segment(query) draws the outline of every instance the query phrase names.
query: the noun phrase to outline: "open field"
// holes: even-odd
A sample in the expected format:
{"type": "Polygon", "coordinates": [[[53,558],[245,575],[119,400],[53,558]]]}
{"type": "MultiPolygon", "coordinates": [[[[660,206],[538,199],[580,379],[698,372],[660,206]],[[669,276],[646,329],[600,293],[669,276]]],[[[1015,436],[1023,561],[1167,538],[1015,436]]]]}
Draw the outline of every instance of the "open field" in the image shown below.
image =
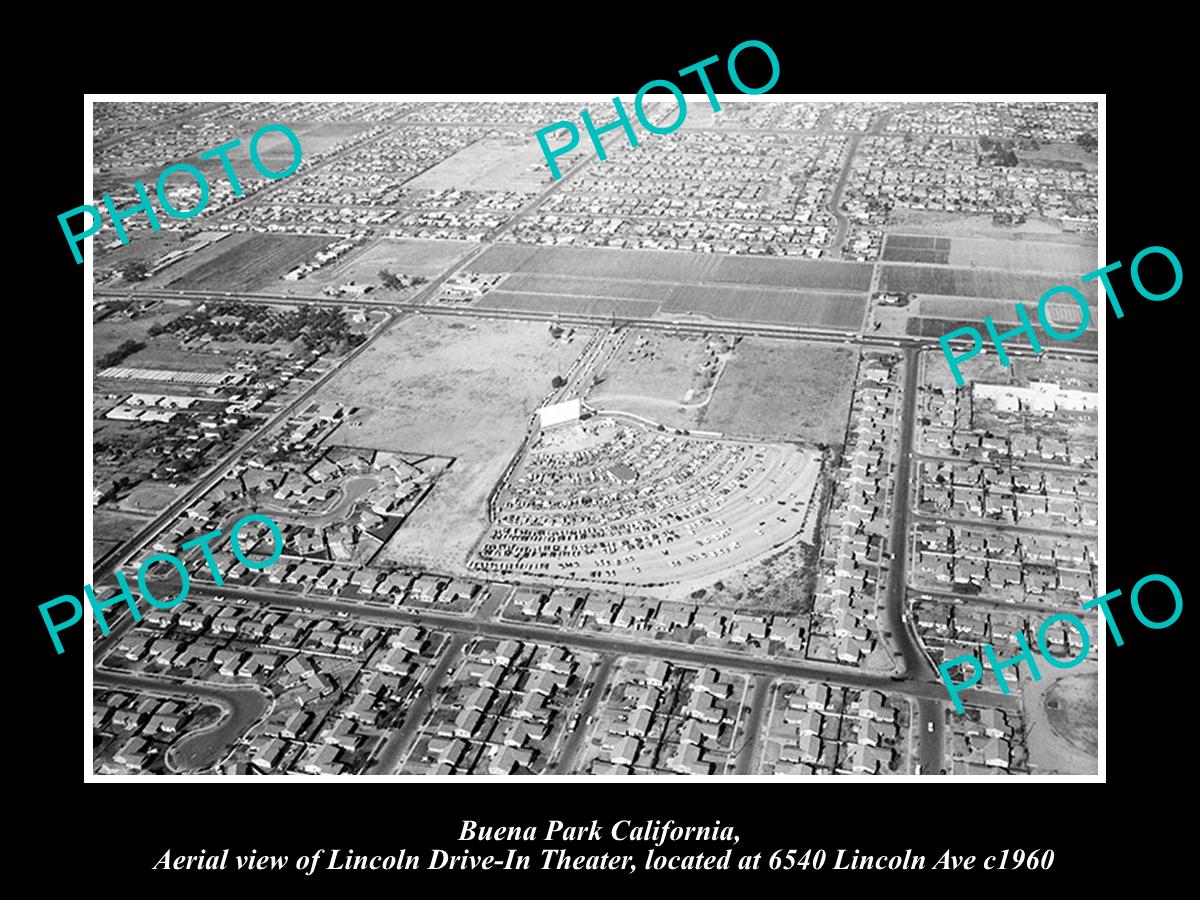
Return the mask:
{"type": "Polygon", "coordinates": [[[977,297],[1017,301],[1035,305],[1043,293],[1059,285],[1068,285],[1078,289],[1093,303],[1097,302],[1095,283],[1080,284],[1079,274],[1025,274],[992,270],[946,268],[927,266],[883,265],[880,286],[882,290],[965,297],[977,297]]]}
{"type": "Polygon", "coordinates": [[[628,334],[605,368],[599,374],[600,380],[585,397],[589,405],[598,409],[613,409],[635,414],[670,427],[693,428],[698,425],[702,407],[708,400],[709,388],[720,367],[719,357],[709,352],[709,341],[695,337],[684,337],[653,331],[635,332],[628,334]]]}
{"type": "Polygon", "coordinates": [[[1049,242],[1017,237],[1011,239],[955,238],[950,246],[949,265],[967,267],[975,266],[999,268],[1015,271],[1030,271],[1054,273],[1067,272],[1084,274],[1097,269],[1095,243],[1079,243],[1049,242]]]}
{"type": "Polygon", "coordinates": [[[950,239],[944,237],[894,234],[887,236],[882,256],[882,260],[936,264],[945,264],[950,260],[951,244],[950,239]]]}
{"type": "MultiPolygon", "coordinates": [[[[334,275],[330,280],[336,279],[339,283],[352,280],[362,283],[378,282],[378,270],[386,268],[394,274],[416,275],[432,278],[441,274],[478,245],[461,241],[406,239],[380,239],[346,265],[329,268],[334,275]]],[[[309,278],[315,278],[319,272],[309,278]]]]}
{"type": "MultiPolygon", "coordinates": [[[[286,123],[296,134],[302,149],[302,161],[315,159],[318,154],[326,153],[338,144],[351,140],[370,129],[371,125],[364,123],[307,123],[292,121],[286,123]]],[[[291,163],[293,156],[291,145],[284,134],[273,132],[263,136],[259,146],[260,155],[265,166],[275,170],[281,170],[291,163]]],[[[243,138],[242,145],[230,153],[231,160],[243,155],[249,163],[249,136],[262,125],[270,124],[266,119],[247,130],[247,137],[243,138]]]]}
{"type": "Polygon", "coordinates": [[[154,309],[131,320],[125,315],[117,314],[95,324],[93,328],[93,346],[94,358],[99,358],[114,350],[128,339],[146,343],[148,330],[155,324],[162,324],[187,311],[192,305],[190,301],[165,301],[158,304],[154,309]]]}
{"type": "MultiPolygon", "coordinates": [[[[352,250],[340,262],[318,269],[299,281],[286,283],[288,290],[303,295],[318,295],[326,286],[352,283],[381,286],[379,271],[385,269],[395,275],[420,276],[430,280],[440,275],[478,245],[459,241],[385,238],[352,250]]],[[[377,292],[365,296],[365,302],[405,300],[422,288],[416,286],[402,291],[377,292]]]]}
{"type": "Polygon", "coordinates": [[[659,305],[656,301],[616,299],[603,297],[561,296],[546,294],[527,294],[504,291],[491,291],[473,305],[479,308],[611,316],[622,318],[650,318],[658,312],[659,305]]]}
{"type": "Polygon", "coordinates": [[[169,252],[195,248],[192,252],[174,261],[134,287],[135,291],[143,286],[149,289],[160,290],[181,279],[187,274],[206,263],[220,253],[234,248],[250,239],[250,233],[214,232],[202,232],[183,242],[176,240],[171,243],[158,246],[156,252],[146,262],[157,263],[169,252]]]}
{"type": "MultiPolygon", "coordinates": [[[[191,238],[183,239],[183,232],[161,230],[157,232],[146,230],[141,230],[131,236],[130,242],[126,245],[108,246],[117,239],[114,234],[103,229],[97,236],[103,235],[105,239],[94,245],[97,276],[107,270],[119,270],[133,262],[144,262],[148,265],[152,265],[166,253],[184,248],[191,238]]],[[[146,285],[155,285],[155,280],[147,280],[146,285]]],[[[69,251],[64,246],[64,251],[69,259],[69,251]]],[[[128,286],[117,282],[113,282],[123,287],[128,286]]]]}
{"type": "Polygon", "coordinates": [[[1046,690],[1043,701],[1051,727],[1055,733],[1073,747],[1093,756],[1097,753],[1098,743],[1097,697],[1098,680],[1095,675],[1082,674],[1057,680],[1046,690]]]}
{"type": "Polygon", "coordinates": [[[737,343],[703,419],[703,427],[731,435],[840,444],[845,434],[846,421],[857,364],[857,352],[851,348],[765,338],[746,338],[737,343]]]}
{"type": "Polygon", "coordinates": [[[93,555],[98,557],[112,547],[129,539],[140,528],[146,524],[147,518],[142,516],[134,515],[102,508],[92,508],[93,534],[93,555]]]}
{"type": "Polygon", "coordinates": [[[1032,773],[1039,775],[1064,774],[1096,774],[1098,767],[1096,751],[1098,742],[1098,677],[1095,661],[1086,660],[1070,672],[1043,667],[1043,678],[1035,683],[1024,670],[1021,674],[1021,701],[1032,773]]]}
{"type": "Polygon", "coordinates": [[[383,551],[385,557],[461,571],[469,548],[487,525],[486,500],[523,438],[532,414],[549,392],[553,375],[567,371],[587,338],[578,334],[573,342],[554,341],[545,324],[505,321],[460,322],[440,317],[411,316],[400,322],[334,378],[318,397],[369,408],[330,437],[332,443],[452,457],[455,461],[383,551]]]}
{"type": "Polygon", "coordinates": [[[1050,165],[1058,165],[1095,172],[1098,167],[1096,154],[1087,150],[1075,143],[1053,142],[1042,144],[1037,150],[1023,149],[1017,150],[1017,156],[1023,164],[1028,163],[1041,166],[1050,165]]]}
{"type": "Polygon", "coordinates": [[[122,367],[145,369],[162,369],[184,372],[223,373],[233,369],[236,357],[233,342],[214,345],[212,350],[182,350],[177,337],[171,333],[148,339],[144,348],[129,356],[121,363],[122,367]]]}
{"type": "Polygon", "coordinates": [[[907,234],[923,233],[956,236],[969,236],[1008,239],[1015,237],[1029,236],[1039,240],[1051,240],[1062,239],[1073,242],[1078,241],[1077,235],[1064,232],[1058,222],[1037,218],[1032,218],[1017,226],[996,224],[991,215],[913,209],[897,205],[889,214],[889,230],[907,234]]]}
{"type": "Polygon", "coordinates": [[[673,282],[688,284],[710,283],[865,291],[870,284],[871,266],[867,264],[804,260],[786,260],[757,257],[739,257],[671,251],[621,250],[602,248],[550,248],[503,244],[488,249],[471,266],[472,270],[483,273],[514,272],[673,282]]]}
{"type": "Polygon", "coordinates": [[[669,297],[673,289],[670,284],[662,282],[646,282],[524,273],[508,275],[499,285],[502,290],[519,293],[539,293],[561,295],[577,295],[626,299],[664,301],[669,297]]]}
{"type": "Polygon", "coordinates": [[[682,285],[674,290],[660,311],[665,315],[682,314],[702,315],[732,321],[815,326],[857,331],[861,327],[867,303],[865,295],[811,291],[791,291],[699,285],[682,285]]]}
{"type": "Polygon", "coordinates": [[[267,287],[281,289],[287,283],[280,281],[282,275],[308,259],[331,242],[331,238],[306,236],[253,234],[245,236],[246,240],[236,241],[237,236],[216,244],[211,251],[202,251],[197,255],[205,259],[189,271],[169,282],[169,286],[178,289],[205,290],[249,291],[267,287]]]}
{"type": "Polygon", "coordinates": [[[139,484],[121,501],[120,506],[127,510],[146,513],[159,512],[178,496],[181,490],[165,484],[148,480],[139,484]]]}
{"type": "Polygon", "coordinates": [[[536,142],[524,138],[506,137],[483,139],[468,146],[412,179],[405,187],[417,190],[452,189],[482,191],[540,191],[544,186],[545,172],[538,173],[536,169],[540,162],[544,165],[542,153],[536,142]]]}

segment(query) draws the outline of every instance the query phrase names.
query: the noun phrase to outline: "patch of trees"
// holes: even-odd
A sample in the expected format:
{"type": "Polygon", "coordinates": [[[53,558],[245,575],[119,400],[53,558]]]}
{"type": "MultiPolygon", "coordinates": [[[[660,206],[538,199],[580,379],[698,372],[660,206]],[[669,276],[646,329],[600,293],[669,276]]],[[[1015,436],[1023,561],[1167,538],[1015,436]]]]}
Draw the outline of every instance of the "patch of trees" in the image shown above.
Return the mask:
{"type": "Polygon", "coordinates": [[[320,354],[332,352],[339,353],[363,343],[365,335],[353,333],[341,309],[304,304],[295,310],[282,310],[262,304],[243,303],[239,301],[212,301],[202,310],[192,309],[166,322],[153,324],[148,331],[148,335],[173,334],[183,341],[207,335],[214,341],[241,341],[249,343],[301,342],[307,350],[320,354]]]}
{"type": "Polygon", "coordinates": [[[979,140],[979,145],[984,156],[991,165],[1013,167],[1020,163],[1015,151],[1013,142],[993,139],[987,136],[981,136],[979,140]]]}
{"type": "Polygon", "coordinates": [[[423,276],[398,276],[386,269],[381,269],[378,274],[382,287],[391,290],[402,290],[414,286],[418,286],[426,283],[429,280],[423,276]]]}
{"type": "Polygon", "coordinates": [[[139,282],[147,279],[150,275],[149,269],[146,263],[140,260],[136,260],[131,262],[121,270],[123,280],[127,282],[139,282]]]}
{"type": "Polygon", "coordinates": [[[101,370],[117,365],[127,358],[145,347],[144,343],[134,340],[126,340],[113,350],[97,359],[97,368],[101,370]]]}

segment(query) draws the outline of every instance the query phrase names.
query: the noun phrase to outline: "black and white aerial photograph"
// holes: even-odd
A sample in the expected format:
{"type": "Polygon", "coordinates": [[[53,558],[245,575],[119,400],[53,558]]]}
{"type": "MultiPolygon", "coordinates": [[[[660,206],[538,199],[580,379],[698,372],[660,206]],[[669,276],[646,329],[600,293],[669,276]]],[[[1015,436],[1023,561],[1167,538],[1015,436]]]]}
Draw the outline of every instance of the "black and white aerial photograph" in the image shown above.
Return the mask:
{"type": "MultiPolygon", "coordinates": [[[[622,122],[606,100],[96,100],[91,103],[91,200],[63,225],[63,255],[91,280],[91,570],[97,601],[73,628],[90,642],[91,780],[365,776],[670,776],[866,779],[1098,776],[1100,611],[1080,606],[1111,589],[1098,578],[1101,394],[1097,324],[1108,306],[1092,273],[1102,266],[1098,102],[1091,100],[801,100],[792,95],[722,93],[718,111],[694,82],[680,80],[687,115],[668,91],[622,95],[624,123],[593,135],[588,125],[622,122]]],[[[44,610],[53,640],[71,609],[44,610]]]]}

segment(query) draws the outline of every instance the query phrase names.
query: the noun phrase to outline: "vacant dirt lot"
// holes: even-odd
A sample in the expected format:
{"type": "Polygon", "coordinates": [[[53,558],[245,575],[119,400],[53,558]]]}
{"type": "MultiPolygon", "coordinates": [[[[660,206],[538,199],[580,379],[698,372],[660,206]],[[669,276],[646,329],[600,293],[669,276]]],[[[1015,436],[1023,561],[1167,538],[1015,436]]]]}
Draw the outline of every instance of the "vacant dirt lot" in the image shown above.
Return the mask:
{"type": "Polygon", "coordinates": [[[857,361],[857,351],[849,347],[760,338],[745,338],[736,345],[733,357],[729,359],[701,426],[733,436],[796,440],[839,445],[843,439],[857,361]]]}
{"type": "Polygon", "coordinates": [[[341,283],[353,280],[359,283],[379,283],[378,272],[384,267],[394,274],[417,275],[434,278],[450,267],[476,246],[468,242],[457,241],[407,240],[382,239],[357,256],[349,264],[331,269],[332,277],[325,280],[341,283]]]}
{"type": "Polygon", "coordinates": [[[631,413],[671,427],[695,428],[709,396],[709,388],[720,371],[719,354],[709,352],[709,341],[648,331],[629,333],[600,375],[600,379],[586,396],[588,404],[598,409],[612,409],[631,413]]]}
{"type": "Polygon", "coordinates": [[[537,169],[543,158],[539,145],[535,141],[525,138],[504,137],[484,139],[472,144],[413,179],[408,185],[412,190],[449,188],[482,191],[539,191],[543,186],[544,172],[539,176],[537,169]]]}
{"type": "Polygon", "coordinates": [[[1044,677],[1036,683],[1023,670],[1021,693],[1031,768],[1034,774],[1096,774],[1098,766],[1096,752],[1098,737],[1098,678],[1095,661],[1087,660],[1071,671],[1042,668],[1044,677]]]}
{"type": "Polygon", "coordinates": [[[552,377],[567,370],[589,336],[577,333],[572,343],[553,340],[545,324],[501,321],[469,323],[416,315],[398,324],[326,386],[319,399],[336,400],[368,408],[333,436],[333,443],[453,457],[455,461],[384,551],[389,558],[461,571],[470,547],[487,525],[486,498],[520,444],[531,416],[551,390],[552,377]]]}

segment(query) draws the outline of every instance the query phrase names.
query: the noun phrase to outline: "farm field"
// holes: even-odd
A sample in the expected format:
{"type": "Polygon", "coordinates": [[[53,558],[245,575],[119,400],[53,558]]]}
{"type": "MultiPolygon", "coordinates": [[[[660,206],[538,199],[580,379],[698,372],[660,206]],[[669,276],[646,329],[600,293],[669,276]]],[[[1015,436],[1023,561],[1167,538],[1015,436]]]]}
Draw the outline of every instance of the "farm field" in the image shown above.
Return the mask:
{"type": "Polygon", "coordinates": [[[950,244],[949,265],[965,267],[975,266],[1006,269],[1012,271],[1030,271],[1054,273],[1073,272],[1077,276],[1097,269],[1095,245],[1016,239],[956,238],[950,244]]]}
{"type": "Polygon", "coordinates": [[[568,276],[516,273],[506,277],[499,285],[500,290],[518,293],[540,293],[560,295],[577,295],[607,297],[624,299],[665,301],[672,293],[672,285],[661,282],[643,282],[594,278],[580,278],[568,276]]]}
{"type": "Polygon", "coordinates": [[[1077,288],[1094,304],[1097,297],[1095,283],[1080,284],[1079,274],[1025,274],[990,270],[943,268],[928,266],[883,265],[880,286],[882,290],[965,297],[975,297],[1019,301],[1032,305],[1048,290],[1058,285],[1069,285],[1077,288]]]}
{"type": "Polygon", "coordinates": [[[736,344],[702,421],[704,428],[719,431],[730,436],[809,441],[817,443],[838,444],[843,440],[857,363],[858,351],[847,347],[763,338],[745,338],[736,344]]]}
{"type": "Polygon", "coordinates": [[[622,318],[649,318],[656,314],[660,305],[655,301],[614,299],[610,298],[513,293],[506,291],[491,291],[473,305],[478,308],[592,315],[599,316],[616,316],[622,318]]]}
{"type": "Polygon", "coordinates": [[[887,235],[882,257],[883,260],[892,261],[937,264],[945,264],[949,262],[951,249],[951,242],[949,238],[932,236],[908,235],[887,235]]]}
{"type": "Polygon", "coordinates": [[[859,330],[868,303],[864,295],[810,291],[788,291],[748,288],[682,285],[675,289],[661,310],[662,314],[693,314],[734,321],[816,326],[849,330],[859,330]]]}
{"type": "Polygon", "coordinates": [[[600,248],[531,247],[505,244],[489,248],[471,266],[472,270],[483,273],[512,272],[671,282],[686,284],[715,283],[799,288],[803,287],[839,291],[866,291],[870,284],[871,266],[867,264],[804,260],[784,260],[759,257],[739,257],[671,251],[623,250],[600,248]]]}
{"type": "MultiPolygon", "coordinates": [[[[920,316],[955,319],[962,318],[973,318],[982,323],[983,316],[991,316],[995,322],[1018,324],[1015,302],[974,298],[923,297],[917,301],[920,316]]],[[[1068,325],[1064,319],[1056,328],[1073,328],[1078,325],[1080,314],[1080,307],[1074,303],[1068,302],[1065,306],[1074,313],[1074,318],[1068,325]]],[[[1036,312],[1034,304],[1026,304],[1026,309],[1032,320],[1036,321],[1036,312]]],[[[1089,329],[1096,329],[1095,311],[1093,309],[1089,329]]],[[[1057,305],[1052,301],[1048,306],[1052,313],[1057,305]]],[[[1051,323],[1059,322],[1061,317],[1055,315],[1051,323]]]]}
{"type": "Polygon", "coordinates": [[[865,291],[869,288],[872,274],[872,265],[864,263],[806,260],[786,260],[755,257],[723,256],[718,258],[715,270],[707,280],[723,283],[798,288],[808,288],[835,291],[865,291]]]}
{"type": "Polygon", "coordinates": [[[210,250],[202,251],[196,256],[204,258],[188,271],[168,282],[166,286],[178,289],[201,290],[250,291],[265,288],[282,289],[287,284],[280,279],[287,271],[304,262],[333,240],[327,237],[252,234],[234,236],[218,243],[210,250]]]}
{"type": "MultiPolygon", "coordinates": [[[[912,317],[907,321],[906,332],[910,336],[937,337],[959,328],[968,327],[976,329],[986,336],[981,319],[969,319],[960,317],[950,318],[912,317]]],[[[1074,349],[1093,350],[1098,347],[1098,333],[1094,328],[1090,328],[1069,344],[1074,349]]],[[[1013,347],[1030,348],[1030,343],[1025,335],[1018,335],[1005,342],[1006,346],[1013,347]]],[[[1043,346],[1053,346],[1052,342],[1043,342],[1043,346]]]]}
{"type": "Polygon", "coordinates": [[[481,273],[514,272],[653,281],[693,282],[705,280],[717,262],[712,255],[664,251],[635,251],[595,248],[540,247],[524,245],[498,244],[485,251],[471,266],[472,270],[481,273]]]}
{"type": "Polygon", "coordinates": [[[412,315],[394,327],[324,387],[318,398],[367,408],[331,436],[332,443],[450,457],[454,460],[432,491],[383,550],[384,557],[464,573],[464,562],[473,543],[487,526],[486,499],[520,445],[532,415],[550,392],[553,375],[567,371],[589,336],[578,332],[572,342],[553,340],[545,323],[481,320],[468,323],[435,316],[412,315]]]}

